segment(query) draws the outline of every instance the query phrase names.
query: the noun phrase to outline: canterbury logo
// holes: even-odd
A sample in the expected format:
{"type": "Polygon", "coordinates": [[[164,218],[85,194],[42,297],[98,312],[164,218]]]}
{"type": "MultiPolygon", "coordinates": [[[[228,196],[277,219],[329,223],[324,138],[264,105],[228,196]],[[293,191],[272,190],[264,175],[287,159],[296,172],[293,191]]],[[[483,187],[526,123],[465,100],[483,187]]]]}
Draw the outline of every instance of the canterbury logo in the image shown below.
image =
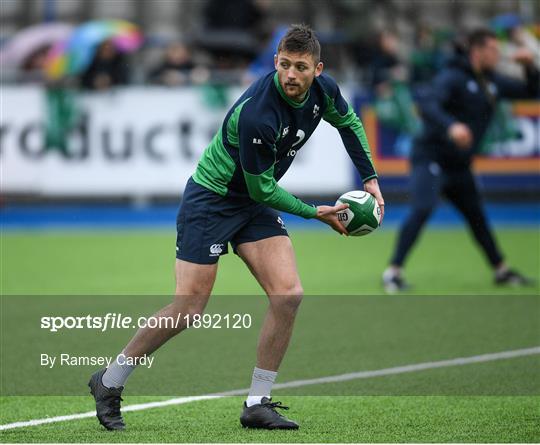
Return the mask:
{"type": "Polygon", "coordinates": [[[222,253],[223,249],[223,244],[214,244],[210,246],[210,256],[216,256],[222,253]]]}

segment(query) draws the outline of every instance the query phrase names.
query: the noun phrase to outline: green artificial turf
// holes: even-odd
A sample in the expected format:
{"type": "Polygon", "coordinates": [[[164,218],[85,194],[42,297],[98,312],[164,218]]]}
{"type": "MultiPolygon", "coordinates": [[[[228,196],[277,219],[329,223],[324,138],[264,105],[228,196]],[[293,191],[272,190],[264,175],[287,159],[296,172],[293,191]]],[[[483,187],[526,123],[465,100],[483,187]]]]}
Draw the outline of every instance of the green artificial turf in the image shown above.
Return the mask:
{"type": "MultiPolygon", "coordinates": [[[[426,232],[410,259],[407,276],[415,287],[405,296],[384,296],[379,282],[396,234],[384,229],[364,238],[341,238],[330,231],[291,231],[306,297],[302,304],[290,347],[277,382],[307,379],[540,346],[538,285],[528,288],[496,289],[487,265],[466,231],[443,229],[426,232]]],[[[278,390],[273,395],[292,407],[286,414],[301,424],[299,432],[245,431],[238,424],[242,397],[230,397],[126,413],[127,431],[108,434],[91,418],[0,431],[0,442],[536,442],[540,441],[539,354],[508,359],[278,390]]],[[[100,334],[86,330],[51,333],[38,327],[42,315],[122,312],[147,316],[168,301],[174,287],[174,234],[161,231],[3,232],[1,242],[2,343],[0,424],[92,411],[93,405],[85,384],[93,368],[40,370],[39,350],[55,354],[66,351],[88,354],[116,354],[130,337],[133,330],[116,330],[100,334]]],[[[125,404],[131,404],[248,387],[258,333],[266,302],[259,287],[240,260],[231,254],[221,259],[214,297],[207,308],[210,313],[243,312],[253,315],[253,325],[248,329],[202,329],[185,332],[157,353],[155,367],[134,372],[125,393],[125,404]]],[[[510,264],[532,277],[538,277],[540,233],[532,229],[503,229],[497,233],[510,264]]]]}

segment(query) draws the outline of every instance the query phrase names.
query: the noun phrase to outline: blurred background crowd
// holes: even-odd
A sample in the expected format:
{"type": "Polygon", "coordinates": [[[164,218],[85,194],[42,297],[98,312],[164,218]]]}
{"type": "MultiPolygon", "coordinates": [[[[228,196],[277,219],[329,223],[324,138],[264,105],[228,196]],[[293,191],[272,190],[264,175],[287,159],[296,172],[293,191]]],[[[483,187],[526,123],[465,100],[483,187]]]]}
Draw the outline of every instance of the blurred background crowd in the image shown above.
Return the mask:
{"type": "MultiPolygon", "coordinates": [[[[501,70],[512,75],[521,76],[521,69],[509,58],[515,49],[524,46],[535,51],[540,62],[539,3],[530,0],[416,1],[382,0],[178,0],[1,0],[0,34],[1,74],[3,83],[51,82],[44,70],[52,57],[53,49],[90,22],[114,20],[136,24],[129,32],[137,35],[137,42],[124,47],[114,39],[123,31],[104,33],[97,38],[88,32],[77,44],[77,51],[84,51],[84,44],[92,46],[92,55],[86,62],[69,74],[72,84],[86,90],[98,90],[130,84],[157,84],[169,86],[212,82],[245,83],[272,69],[275,46],[287,25],[293,22],[307,22],[316,29],[321,39],[326,67],[341,81],[347,80],[374,92],[380,97],[390,97],[393,84],[408,83],[416,86],[429,80],[451,54],[463,31],[479,25],[492,27],[500,37],[503,50],[501,70]]],[[[405,95],[398,87],[397,96],[405,95]]]]}
{"type": "MultiPolygon", "coordinates": [[[[453,55],[462,50],[465,33],[478,26],[493,30],[499,38],[502,55],[498,70],[519,79],[524,71],[513,59],[524,48],[535,53],[535,64],[540,68],[540,3],[533,0],[99,0],[0,0],[0,78],[3,90],[0,142],[5,167],[3,189],[14,195],[38,192],[56,195],[75,193],[97,194],[93,175],[108,173],[112,185],[102,187],[108,195],[125,191],[118,186],[131,177],[130,162],[140,159],[145,179],[150,179],[149,170],[155,167],[155,187],[142,183],[128,189],[128,194],[176,194],[193,169],[198,155],[218,128],[224,113],[248,83],[273,70],[273,58],[278,42],[290,24],[305,22],[315,29],[322,45],[322,61],[362,118],[386,190],[402,194],[408,172],[405,160],[422,125],[415,106],[415,98],[453,55]],[[56,175],[51,175],[51,152],[60,153],[65,161],[56,175]],[[126,163],[122,182],[118,173],[122,158],[126,163]],[[81,187],[83,173],[88,176],[87,188],[81,187]],[[167,149],[175,163],[165,162],[167,149]],[[81,165],[68,162],[79,157],[81,165]],[[204,107],[197,98],[204,97],[204,107]]],[[[538,133],[538,102],[530,104],[501,104],[483,151],[500,161],[483,164],[481,173],[495,174],[488,188],[540,191],[537,174],[540,149],[538,133]],[[513,183],[502,183],[500,172],[511,174],[513,183]]],[[[298,159],[306,164],[298,184],[286,184],[296,193],[332,194],[351,186],[353,171],[347,183],[331,183],[331,178],[308,185],[326,166],[316,164],[319,151],[324,154],[326,146],[337,143],[326,134],[313,139],[312,156],[298,159]]],[[[341,151],[335,151],[331,159],[338,159],[341,151]]]]}

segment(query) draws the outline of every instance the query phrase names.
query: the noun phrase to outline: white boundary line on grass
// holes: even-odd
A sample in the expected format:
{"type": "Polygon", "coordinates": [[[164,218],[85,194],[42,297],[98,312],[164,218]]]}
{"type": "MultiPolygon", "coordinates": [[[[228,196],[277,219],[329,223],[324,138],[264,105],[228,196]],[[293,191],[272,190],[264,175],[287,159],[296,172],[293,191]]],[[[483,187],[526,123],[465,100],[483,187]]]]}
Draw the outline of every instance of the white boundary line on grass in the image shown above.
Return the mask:
{"type": "MultiPolygon", "coordinates": [[[[408,373],[432,369],[488,362],[540,354],[540,346],[523,349],[513,350],[445,360],[421,363],[375,370],[350,373],[318,378],[292,381],[274,385],[273,389],[293,388],[312,385],[339,382],[408,373]]],[[[139,411],[149,409],[189,403],[199,401],[246,394],[249,392],[249,388],[240,389],[206,395],[174,398],[168,400],[123,406],[122,412],[139,411]]],[[[95,417],[95,411],[83,413],[24,421],[0,425],[0,431],[11,429],[95,417]]]]}

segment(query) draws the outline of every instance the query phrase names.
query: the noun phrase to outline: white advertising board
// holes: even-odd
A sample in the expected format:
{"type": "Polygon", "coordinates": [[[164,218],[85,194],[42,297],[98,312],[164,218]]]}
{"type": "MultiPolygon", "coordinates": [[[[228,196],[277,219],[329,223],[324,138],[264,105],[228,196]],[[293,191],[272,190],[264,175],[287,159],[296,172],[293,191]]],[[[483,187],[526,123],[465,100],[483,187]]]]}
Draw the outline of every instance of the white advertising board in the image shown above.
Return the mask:
{"type": "MultiPolygon", "coordinates": [[[[177,196],[181,194],[186,181],[194,171],[200,155],[220,125],[228,109],[207,106],[201,89],[193,88],[171,89],[153,87],[134,87],[111,92],[82,95],[78,98],[84,117],[81,126],[72,132],[68,146],[68,156],[57,150],[46,150],[44,126],[46,119],[45,92],[38,87],[2,87],[0,108],[0,142],[1,186],[4,193],[36,193],[48,196],[141,196],[162,195],[177,196]]],[[[337,131],[323,121],[317,130],[300,152],[292,166],[279,184],[294,194],[341,194],[353,185],[352,166],[337,131]]],[[[241,94],[240,88],[228,92],[232,101],[241,94]]]]}

